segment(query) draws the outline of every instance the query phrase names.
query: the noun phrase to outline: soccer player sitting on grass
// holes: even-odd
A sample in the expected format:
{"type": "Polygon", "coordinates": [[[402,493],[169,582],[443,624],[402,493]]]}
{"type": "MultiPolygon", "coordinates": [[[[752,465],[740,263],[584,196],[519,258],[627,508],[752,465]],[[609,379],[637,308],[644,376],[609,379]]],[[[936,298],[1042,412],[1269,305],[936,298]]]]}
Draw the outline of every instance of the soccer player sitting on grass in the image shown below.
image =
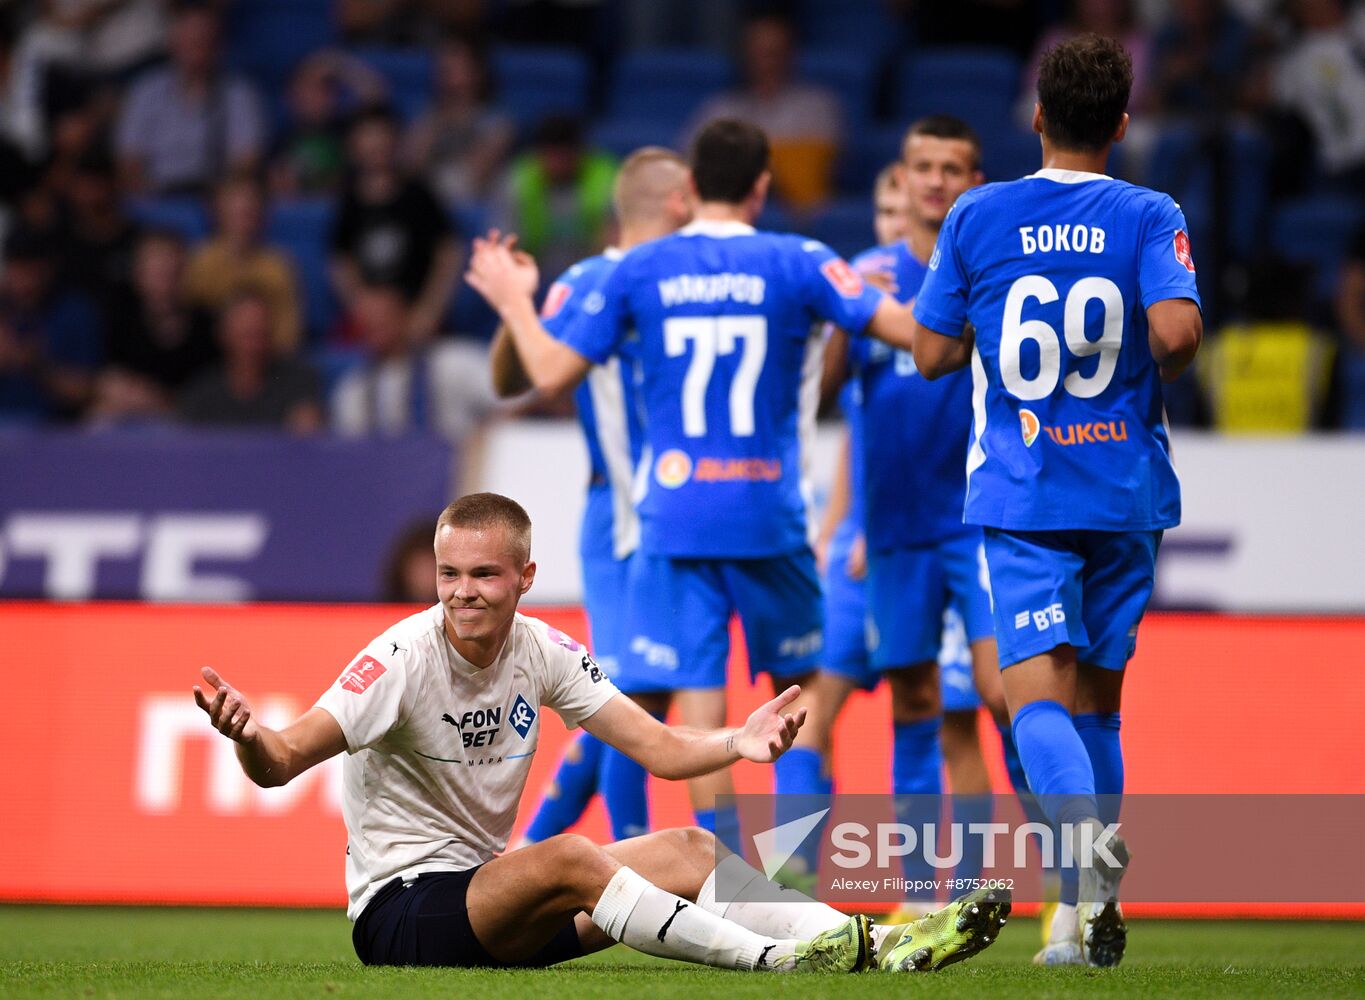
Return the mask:
{"type": "Polygon", "coordinates": [[[544,706],[634,758],[661,778],[679,779],[725,767],[742,758],[768,764],[790,747],[806,713],[783,713],[800,692],[791,687],[754,712],[742,727],[709,731],[665,726],[619,693],[577,642],[516,610],[534,580],[529,519],[519,504],[486,492],[465,497],[446,507],[435,528],[439,604],[393,626],[364,649],[310,710],[278,732],[255,723],[247,700],[207,666],[194,698],[220,732],[234,740],[244,773],[260,786],[282,785],[319,762],[345,751],[343,811],[348,833],[346,865],[354,946],[365,964],[467,966],[544,966],[594,952],[618,941],[650,954],[734,969],[847,972],[868,968],[877,956],[883,968],[933,968],[970,956],[994,939],[1009,912],[1008,893],[983,891],[953,904],[912,933],[884,932],[879,957],[869,921],[789,893],[773,904],[777,889],[732,854],[717,865],[715,839],[699,828],[663,831],[601,847],[575,834],[558,836],[502,856],[540,735],[539,718],[544,706]]]}

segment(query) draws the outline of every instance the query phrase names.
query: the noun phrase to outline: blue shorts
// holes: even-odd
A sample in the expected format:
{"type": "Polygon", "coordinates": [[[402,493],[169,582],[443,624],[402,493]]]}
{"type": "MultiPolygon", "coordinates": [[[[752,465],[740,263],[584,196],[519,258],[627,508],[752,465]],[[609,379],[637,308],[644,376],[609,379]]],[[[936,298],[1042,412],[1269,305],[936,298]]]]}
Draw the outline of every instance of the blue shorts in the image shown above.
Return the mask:
{"type": "Polygon", "coordinates": [[[970,646],[961,615],[951,607],[943,613],[943,629],[938,659],[943,712],[964,712],[978,710],[982,703],[975,684],[970,646]]]}
{"type": "Polygon", "coordinates": [[[852,544],[858,533],[857,525],[846,521],[837,528],[829,546],[827,567],[824,579],[825,605],[825,655],[820,669],[848,679],[861,688],[870,690],[876,686],[881,676],[871,668],[868,652],[868,629],[864,580],[854,580],[847,573],[847,561],[852,544]]]}
{"type": "Polygon", "coordinates": [[[504,963],[491,956],[474,934],[468,917],[467,898],[468,886],[481,865],[463,871],[422,873],[406,884],[398,877],[386,884],[366,903],[353,928],[353,947],[364,965],[475,967],[544,967],[584,955],[572,917],[565,917],[563,925],[539,951],[521,962],[504,963]]]}
{"type": "Polygon", "coordinates": [[[606,674],[623,693],[638,693],[655,689],[632,686],[629,679],[622,676],[622,664],[627,635],[626,609],[628,601],[629,569],[631,558],[618,560],[609,554],[581,555],[584,603],[591,631],[591,645],[593,656],[606,674]]]}
{"type": "Polygon", "coordinates": [[[1123,669],[1135,651],[1137,630],[1153,591],[1155,563],[1162,532],[1111,532],[1088,530],[1017,532],[986,528],[985,543],[995,602],[995,625],[1001,668],[1068,644],[1076,648],[1077,661],[1109,669],[1123,669]]]}
{"type": "Polygon", "coordinates": [[[961,615],[969,642],[992,636],[994,629],[991,614],[991,588],[982,551],[981,536],[973,530],[932,545],[869,552],[867,590],[875,641],[871,648],[871,663],[876,670],[900,668],[935,660],[942,644],[944,610],[952,606],[961,615]]]}
{"type": "Polygon", "coordinates": [[[822,658],[824,613],[822,596],[811,550],[805,549],[788,555],[753,559],[687,559],[637,554],[630,560],[628,648],[622,663],[622,679],[634,690],[673,690],[723,688],[726,683],[726,669],[730,651],[729,622],[736,613],[743,626],[752,678],[764,671],[779,679],[813,670],[822,658]]]}

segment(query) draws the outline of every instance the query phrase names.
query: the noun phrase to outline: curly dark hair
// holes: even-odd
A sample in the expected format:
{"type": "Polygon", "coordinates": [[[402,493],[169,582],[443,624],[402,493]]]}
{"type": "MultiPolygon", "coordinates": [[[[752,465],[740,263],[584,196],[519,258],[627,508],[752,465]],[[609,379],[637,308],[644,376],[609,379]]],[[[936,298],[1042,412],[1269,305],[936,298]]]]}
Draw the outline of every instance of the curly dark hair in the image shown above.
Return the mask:
{"type": "Polygon", "coordinates": [[[1092,152],[1101,150],[1112,141],[1127,107],[1133,80],[1131,57],[1115,39],[1088,33],[1063,41],[1047,51],[1041,60],[1038,84],[1038,98],[1042,108],[1044,135],[1060,148],[1092,152]]]}

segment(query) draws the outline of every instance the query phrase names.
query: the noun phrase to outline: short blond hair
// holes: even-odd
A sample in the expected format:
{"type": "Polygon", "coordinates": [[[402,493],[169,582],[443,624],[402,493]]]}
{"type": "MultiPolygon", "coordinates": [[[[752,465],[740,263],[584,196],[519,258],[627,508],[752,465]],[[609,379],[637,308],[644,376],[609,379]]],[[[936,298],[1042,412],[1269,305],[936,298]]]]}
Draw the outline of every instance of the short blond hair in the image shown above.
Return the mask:
{"type": "Polygon", "coordinates": [[[490,492],[481,492],[464,496],[449,504],[437,518],[436,533],[445,527],[480,531],[498,527],[505,531],[516,555],[524,565],[530,558],[532,527],[530,518],[522,506],[510,498],[490,492]]]}
{"type": "Polygon", "coordinates": [[[684,190],[688,168],[686,162],[677,152],[660,146],[645,146],[627,156],[616,177],[613,190],[613,204],[618,222],[626,223],[657,218],[663,213],[665,201],[674,191],[684,190]]]}

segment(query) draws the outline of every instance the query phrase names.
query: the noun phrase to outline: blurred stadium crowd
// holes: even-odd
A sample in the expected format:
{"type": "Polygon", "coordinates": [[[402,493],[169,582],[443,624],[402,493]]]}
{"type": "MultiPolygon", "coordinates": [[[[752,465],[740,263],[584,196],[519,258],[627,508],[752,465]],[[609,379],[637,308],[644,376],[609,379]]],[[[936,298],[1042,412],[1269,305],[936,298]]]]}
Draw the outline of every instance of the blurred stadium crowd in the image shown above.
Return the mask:
{"type": "Polygon", "coordinates": [[[0,209],[4,227],[0,299],[0,426],[179,422],[363,435],[427,428],[457,441],[497,410],[487,383],[484,346],[495,319],[459,279],[469,239],[491,225],[519,233],[547,279],[610,241],[610,189],[617,159],[644,143],[683,147],[700,120],[722,112],[754,119],[771,134],[776,195],[760,224],[809,234],[850,255],[872,244],[871,182],[897,154],[905,126],[927,112],[959,115],[983,135],[986,179],[1012,179],[1038,167],[1037,139],[1027,130],[1036,62],[1044,47],[1076,30],[1118,36],[1135,59],[1134,125],[1111,166],[1116,175],[1172,193],[1189,219],[1210,335],[1195,374],[1170,388],[1171,421],[1235,433],[1365,427],[1365,3],[1339,0],[953,0],[806,0],[753,4],[732,0],[38,0],[0,6],[0,209]]]}

